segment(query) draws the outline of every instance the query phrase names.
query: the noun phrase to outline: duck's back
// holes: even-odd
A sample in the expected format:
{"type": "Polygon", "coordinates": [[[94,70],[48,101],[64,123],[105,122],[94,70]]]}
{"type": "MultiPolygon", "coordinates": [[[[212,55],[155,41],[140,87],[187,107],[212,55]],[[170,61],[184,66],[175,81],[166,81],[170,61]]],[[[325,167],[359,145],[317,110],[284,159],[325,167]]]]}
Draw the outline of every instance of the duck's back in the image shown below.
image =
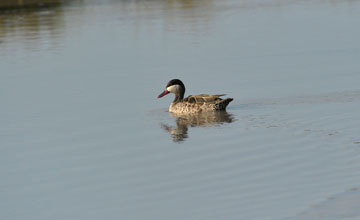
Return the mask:
{"type": "Polygon", "coordinates": [[[200,94],[200,95],[193,96],[189,96],[179,102],[173,103],[170,105],[169,112],[180,113],[190,113],[207,112],[212,111],[225,110],[227,106],[233,99],[231,98],[222,99],[221,96],[225,96],[223,95],[225,94],[217,95],[200,94]]]}
{"type": "Polygon", "coordinates": [[[187,97],[183,100],[184,102],[195,103],[201,104],[204,103],[209,103],[207,104],[216,103],[218,101],[223,100],[219,97],[224,96],[224,94],[216,95],[201,94],[199,95],[193,96],[191,95],[187,97]]]}

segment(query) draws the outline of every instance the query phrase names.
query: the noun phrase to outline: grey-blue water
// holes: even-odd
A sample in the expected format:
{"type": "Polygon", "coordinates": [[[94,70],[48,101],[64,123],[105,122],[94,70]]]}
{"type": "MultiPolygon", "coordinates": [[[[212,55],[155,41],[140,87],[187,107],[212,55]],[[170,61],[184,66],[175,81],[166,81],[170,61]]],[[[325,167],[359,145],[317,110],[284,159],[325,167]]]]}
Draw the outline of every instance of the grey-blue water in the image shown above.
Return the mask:
{"type": "Polygon", "coordinates": [[[88,0],[50,8],[0,11],[0,220],[35,220],[148,219],[237,219],[266,220],[321,219],[332,220],[360,218],[360,1],[346,0],[342,1],[312,0],[308,1],[256,0],[216,0],[94,1],[88,0]],[[170,94],[160,99],[156,98],[171,78],[179,78],[186,84],[186,95],[226,93],[234,99],[226,113],[177,118],[166,111],[173,98],[170,94]]]}

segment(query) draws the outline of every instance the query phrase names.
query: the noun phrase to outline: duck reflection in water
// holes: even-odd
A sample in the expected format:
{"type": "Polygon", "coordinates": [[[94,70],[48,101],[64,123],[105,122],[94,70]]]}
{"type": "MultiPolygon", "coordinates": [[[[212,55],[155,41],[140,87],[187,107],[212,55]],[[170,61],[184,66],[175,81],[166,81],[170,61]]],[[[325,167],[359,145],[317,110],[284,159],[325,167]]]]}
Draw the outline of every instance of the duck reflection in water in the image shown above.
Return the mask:
{"type": "Polygon", "coordinates": [[[174,142],[181,142],[185,141],[188,137],[188,131],[189,127],[209,127],[220,126],[226,123],[233,123],[234,119],[233,115],[228,113],[225,111],[216,111],[214,112],[210,112],[194,114],[182,114],[170,113],[176,120],[176,126],[172,126],[165,124],[161,123],[161,127],[166,131],[170,133],[174,142]]]}

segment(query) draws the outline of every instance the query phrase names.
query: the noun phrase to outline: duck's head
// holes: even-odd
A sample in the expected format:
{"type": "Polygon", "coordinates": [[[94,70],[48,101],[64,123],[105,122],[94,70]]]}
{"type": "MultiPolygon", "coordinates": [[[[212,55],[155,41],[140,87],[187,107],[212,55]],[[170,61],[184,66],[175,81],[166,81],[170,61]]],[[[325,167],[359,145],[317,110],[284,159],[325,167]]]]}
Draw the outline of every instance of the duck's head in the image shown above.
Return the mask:
{"type": "Polygon", "coordinates": [[[185,91],[185,87],[182,81],[178,79],[173,79],[167,83],[166,88],[158,97],[159,98],[160,98],[170,93],[176,94],[175,95],[174,103],[175,102],[182,100],[184,96],[185,91]]]}

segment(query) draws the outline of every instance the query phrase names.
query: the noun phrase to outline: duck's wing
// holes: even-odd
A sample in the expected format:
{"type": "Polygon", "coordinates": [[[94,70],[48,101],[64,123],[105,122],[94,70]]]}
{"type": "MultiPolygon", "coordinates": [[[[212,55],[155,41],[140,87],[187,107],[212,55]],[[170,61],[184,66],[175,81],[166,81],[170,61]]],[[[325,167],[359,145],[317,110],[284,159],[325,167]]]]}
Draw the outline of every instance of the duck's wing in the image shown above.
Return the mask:
{"type": "Polygon", "coordinates": [[[192,96],[192,95],[185,98],[184,100],[185,102],[194,103],[215,103],[221,100],[223,100],[219,97],[226,95],[224,94],[213,95],[205,94],[199,94],[201,95],[192,96]]]}

